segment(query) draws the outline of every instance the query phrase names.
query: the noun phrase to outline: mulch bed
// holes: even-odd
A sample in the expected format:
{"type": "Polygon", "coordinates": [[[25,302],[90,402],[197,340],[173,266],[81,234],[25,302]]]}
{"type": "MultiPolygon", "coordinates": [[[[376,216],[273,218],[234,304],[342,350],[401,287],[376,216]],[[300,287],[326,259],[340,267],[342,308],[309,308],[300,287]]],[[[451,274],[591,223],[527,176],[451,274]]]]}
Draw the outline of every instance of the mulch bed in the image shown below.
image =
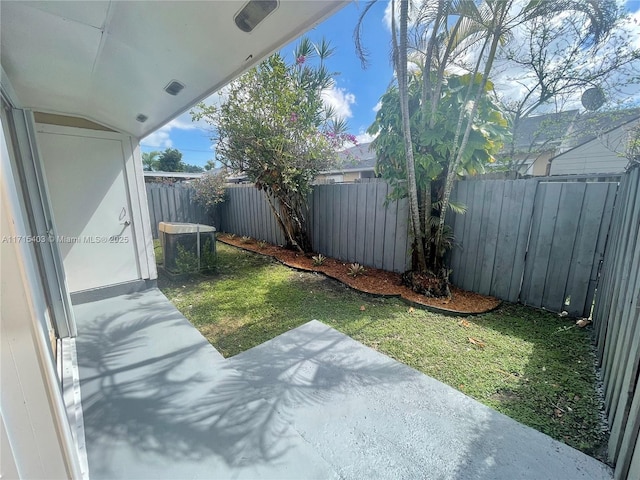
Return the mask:
{"type": "Polygon", "coordinates": [[[306,271],[320,272],[327,276],[335,279],[359,291],[375,295],[400,297],[409,303],[450,314],[471,314],[484,313],[494,309],[501,303],[498,299],[459,289],[451,285],[452,299],[431,298],[416,293],[402,285],[400,274],[370,267],[366,267],[364,274],[353,277],[348,274],[350,263],[331,258],[326,258],[321,266],[314,266],[311,256],[266,243],[262,247],[253,239],[248,240],[225,234],[219,234],[217,238],[221,242],[250,251],[273,257],[287,266],[306,271]]]}

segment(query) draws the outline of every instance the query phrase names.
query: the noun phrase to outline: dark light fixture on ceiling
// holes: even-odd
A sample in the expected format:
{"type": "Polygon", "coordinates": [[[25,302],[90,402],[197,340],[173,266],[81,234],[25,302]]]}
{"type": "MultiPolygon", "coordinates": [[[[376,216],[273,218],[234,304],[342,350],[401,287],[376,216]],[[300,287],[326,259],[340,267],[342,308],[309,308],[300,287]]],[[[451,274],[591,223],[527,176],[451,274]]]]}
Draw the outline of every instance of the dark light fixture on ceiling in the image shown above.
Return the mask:
{"type": "Polygon", "coordinates": [[[143,123],[149,118],[146,115],[142,114],[138,114],[136,118],[137,121],[143,123]]]}
{"type": "Polygon", "coordinates": [[[172,80],[164,89],[167,93],[173,96],[176,96],[179,92],[185,88],[185,85],[175,80],[172,80]]]}
{"type": "Polygon", "coordinates": [[[236,26],[241,30],[248,33],[250,32],[271,13],[276,10],[279,4],[279,0],[250,0],[236,15],[234,19],[236,26]]]}

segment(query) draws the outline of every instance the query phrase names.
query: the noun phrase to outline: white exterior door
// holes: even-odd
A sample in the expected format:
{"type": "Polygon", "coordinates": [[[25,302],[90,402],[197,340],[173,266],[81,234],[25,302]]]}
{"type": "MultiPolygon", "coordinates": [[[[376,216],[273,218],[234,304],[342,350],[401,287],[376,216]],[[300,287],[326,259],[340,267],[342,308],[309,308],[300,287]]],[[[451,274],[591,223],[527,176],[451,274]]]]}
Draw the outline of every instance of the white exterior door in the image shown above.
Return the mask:
{"type": "Polygon", "coordinates": [[[129,137],[116,133],[38,124],[37,139],[44,168],[56,225],[59,243],[70,291],[77,292],[141,279],[134,231],[128,175],[133,169],[133,158],[129,137]]]}

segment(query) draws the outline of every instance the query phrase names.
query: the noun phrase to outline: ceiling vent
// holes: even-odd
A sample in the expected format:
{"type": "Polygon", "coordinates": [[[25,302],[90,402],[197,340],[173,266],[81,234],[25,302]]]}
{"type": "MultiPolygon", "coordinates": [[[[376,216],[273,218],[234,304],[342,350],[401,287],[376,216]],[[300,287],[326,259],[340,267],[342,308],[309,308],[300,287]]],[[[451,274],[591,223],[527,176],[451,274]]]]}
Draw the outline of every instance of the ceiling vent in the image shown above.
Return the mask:
{"type": "Polygon", "coordinates": [[[149,118],[147,116],[143,114],[139,114],[136,118],[137,121],[143,123],[149,118]]]}
{"type": "Polygon", "coordinates": [[[234,19],[236,26],[241,30],[248,33],[250,32],[272,12],[277,9],[279,3],[278,0],[250,0],[236,15],[234,19]]]}
{"type": "Polygon", "coordinates": [[[167,93],[173,96],[175,96],[186,87],[181,83],[175,80],[172,80],[164,89],[167,93]]]}

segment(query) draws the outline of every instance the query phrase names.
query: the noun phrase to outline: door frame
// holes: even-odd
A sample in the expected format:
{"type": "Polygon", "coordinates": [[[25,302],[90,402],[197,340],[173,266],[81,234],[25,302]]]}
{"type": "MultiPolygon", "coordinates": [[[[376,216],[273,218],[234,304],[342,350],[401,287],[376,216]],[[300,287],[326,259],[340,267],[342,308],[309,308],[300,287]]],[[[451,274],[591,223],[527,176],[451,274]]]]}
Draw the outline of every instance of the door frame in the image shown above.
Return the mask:
{"type": "Polygon", "coordinates": [[[56,229],[52,213],[37,147],[35,143],[33,115],[32,111],[15,108],[7,97],[3,97],[3,102],[8,109],[3,108],[3,118],[11,135],[10,142],[15,155],[10,155],[11,166],[17,174],[20,185],[16,185],[21,193],[21,202],[27,218],[27,225],[34,248],[37,264],[53,327],[58,338],[77,337],[77,328],[59,247],[55,241],[56,229]]]}

